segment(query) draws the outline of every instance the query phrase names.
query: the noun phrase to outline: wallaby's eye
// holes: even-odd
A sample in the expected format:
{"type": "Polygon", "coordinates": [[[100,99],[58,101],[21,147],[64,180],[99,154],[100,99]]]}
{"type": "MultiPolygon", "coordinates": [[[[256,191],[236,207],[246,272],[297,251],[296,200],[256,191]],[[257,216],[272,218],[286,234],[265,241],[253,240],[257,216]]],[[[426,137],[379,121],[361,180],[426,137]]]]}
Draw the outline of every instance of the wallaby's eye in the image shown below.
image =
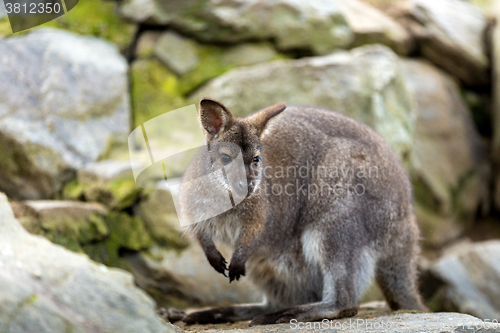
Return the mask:
{"type": "Polygon", "coordinates": [[[260,162],[261,158],[260,156],[255,156],[253,160],[254,163],[258,164],[260,162]]]}
{"type": "Polygon", "coordinates": [[[231,157],[229,155],[225,154],[221,154],[220,157],[220,159],[223,164],[227,164],[231,162],[231,157]]]}

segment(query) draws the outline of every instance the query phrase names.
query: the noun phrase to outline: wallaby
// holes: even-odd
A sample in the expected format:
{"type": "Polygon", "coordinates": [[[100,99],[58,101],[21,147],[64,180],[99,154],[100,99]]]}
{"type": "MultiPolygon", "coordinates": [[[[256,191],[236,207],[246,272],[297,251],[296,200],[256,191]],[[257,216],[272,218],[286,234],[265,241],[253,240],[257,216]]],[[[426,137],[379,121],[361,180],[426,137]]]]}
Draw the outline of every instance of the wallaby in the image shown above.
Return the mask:
{"type": "MultiPolygon", "coordinates": [[[[426,311],[417,289],[417,257],[419,253],[419,232],[412,206],[412,188],[405,170],[387,143],[368,126],[334,111],[313,107],[274,105],[243,118],[235,118],[224,105],[212,99],[205,98],[200,102],[199,119],[204,130],[210,159],[195,156],[183,177],[188,180],[205,175],[233,160],[240,151],[244,163],[247,182],[243,201],[224,213],[189,226],[189,230],[200,243],[210,264],[224,276],[228,270],[230,282],[245,274],[265,296],[264,303],[217,307],[188,314],[182,319],[188,323],[206,323],[227,322],[252,319],[251,325],[281,323],[295,319],[301,322],[352,316],[357,313],[358,300],[374,276],[392,310],[407,309],[426,311]],[[226,243],[234,249],[229,268],[216,246],[217,242],[226,243]],[[226,149],[225,142],[240,149],[226,149]]],[[[182,212],[202,214],[206,206],[198,187],[196,197],[192,185],[182,183],[180,193],[182,212]]],[[[215,177],[212,185],[200,190],[208,196],[218,191],[228,191],[227,178],[215,177]]]]}

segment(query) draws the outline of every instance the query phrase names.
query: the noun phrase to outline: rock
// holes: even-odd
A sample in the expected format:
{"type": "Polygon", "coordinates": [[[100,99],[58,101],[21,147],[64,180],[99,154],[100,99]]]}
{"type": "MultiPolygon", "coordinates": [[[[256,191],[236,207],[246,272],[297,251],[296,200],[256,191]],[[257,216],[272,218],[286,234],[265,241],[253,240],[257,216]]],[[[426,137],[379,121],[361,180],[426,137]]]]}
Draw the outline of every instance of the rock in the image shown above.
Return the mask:
{"type": "Polygon", "coordinates": [[[41,237],[32,235],[25,231],[14,217],[5,195],[0,194],[0,286],[0,300],[2,307],[0,314],[0,332],[48,332],[52,333],[65,332],[172,332],[155,313],[155,303],[144,292],[135,287],[130,274],[92,262],[86,256],[71,252],[41,237]]]}
{"type": "Polygon", "coordinates": [[[374,44],[378,43],[386,45],[390,47],[399,54],[406,55],[412,51],[414,47],[412,37],[407,30],[392,18],[381,11],[361,1],[355,0],[345,0],[339,2],[342,8],[342,12],[349,26],[352,30],[355,37],[352,46],[361,46],[367,44],[374,44]]]}
{"type": "Polygon", "coordinates": [[[416,103],[417,114],[413,164],[411,175],[417,203],[417,214],[426,244],[434,246],[442,245],[460,236],[473,221],[480,205],[488,201],[488,165],[485,147],[476,129],[469,110],[461,96],[459,88],[452,78],[425,61],[415,60],[404,60],[403,65],[406,83],[416,103]]]}
{"type": "MultiPolygon", "coordinates": [[[[182,251],[175,251],[154,247],[140,253],[132,253],[125,256],[129,263],[137,285],[148,292],[156,301],[159,306],[182,308],[195,306],[218,305],[222,306],[237,303],[262,302],[262,296],[247,279],[243,278],[236,283],[229,283],[229,279],[214,270],[208,262],[204,253],[199,245],[193,243],[182,251]]],[[[217,246],[226,258],[230,258],[228,249],[217,246]]]]}
{"type": "Polygon", "coordinates": [[[1,4],[0,2],[0,19],[5,18],[3,17],[7,17],[7,15],[5,7],[3,2],[3,0],[1,4]]]}
{"type": "Polygon", "coordinates": [[[228,64],[232,67],[237,67],[250,65],[267,62],[273,60],[284,57],[279,55],[272,45],[268,43],[242,43],[234,46],[225,47],[222,51],[221,62],[228,64]]]}
{"type": "Polygon", "coordinates": [[[0,188],[13,198],[22,199],[52,198],[61,189],[63,185],[74,177],[75,171],[85,163],[95,161],[106,153],[111,147],[126,143],[130,124],[127,72],[127,63],[114,46],[100,40],[51,29],[39,29],[27,35],[0,40],[0,75],[3,79],[0,84],[0,188]]]}
{"type": "Polygon", "coordinates": [[[188,39],[183,37],[172,31],[167,31],[161,35],[156,44],[154,49],[154,53],[167,67],[178,75],[182,75],[186,73],[197,66],[199,62],[199,59],[197,53],[196,44],[188,39]]]}
{"type": "Polygon", "coordinates": [[[63,198],[73,200],[82,199],[86,201],[104,203],[108,208],[122,210],[132,206],[138,199],[142,189],[136,185],[132,172],[130,161],[110,160],[88,163],[77,172],[77,178],[66,186],[63,191],[63,198]]]}
{"type": "Polygon", "coordinates": [[[377,302],[361,304],[358,315],[348,318],[302,323],[293,322],[284,324],[272,325],[260,326],[248,327],[248,322],[242,322],[231,324],[222,324],[206,326],[196,325],[187,328],[196,332],[216,333],[214,332],[239,333],[277,332],[281,333],[318,332],[339,332],[354,333],[363,332],[386,333],[454,333],[458,332],[469,333],[489,333],[498,332],[498,325],[484,322],[477,318],[468,315],[456,313],[396,313],[390,314],[386,307],[377,302]]]}
{"type": "Polygon", "coordinates": [[[500,210],[500,62],[497,60],[500,59],[500,3],[497,2],[492,11],[497,19],[497,23],[493,30],[492,37],[492,59],[498,59],[493,62],[493,71],[492,75],[493,79],[492,98],[493,96],[493,114],[492,116],[493,124],[492,154],[495,164],[495,185],[494,202],[496,210],[500,210]]]}
{"type": "Polygon", "coordinates": [[[121,257],[121,252],[126,250],[131,251],[140,251],[148,248],[153,244],[150,235],[143,222],[138,218],[129,216],[125,213],[111,212],[103,205],[96,203],[85,203],[70,201],[43,200],[39,201],[13,202],[13,209],[16,217],[29,232],[43,236],[55,243],[77,252],[85,253],[92,259],[110,266],[125,268],[129,268],[127,263],[121,257]]]}
{"type": "Polygon", "coordinates": [[[288,56],[278,53],[269,42],[255,43],[245,43],[233,46],[207,45],[189,40],[190,45],[196,45],[196,55],[199,61],[198,65],[180,77],[171,70],[167,68],[157,59],[151,59],[149,54],[155,47],[154,42],[157,37],[153,32],[146,34],[142,33],[135,53],[140,55],[138,60],[133,62],[131,67],[132,85],[132,99],[135,125],[138,126],[146,121],[159,115],[185,106],[190,103],[184,97],[206,82],[236,67],[254,64],[271,60],[288,58],[288,56]]]}
{"type": "Polygon", "coordinates": [[[146,196],[134,207],[134,215],[140,218],[145,224],[151,235],[157,244],[166,248],[183,249],[189,244],[188,239],[182,236],[183,232],[180,227],[180,225],[171,194],[165,187],[162,181],[156,189],[152,191],[146,196]]]}
{"type": "Polygon", "coordinates": [[[236,116],[244,116],[274,103],[284,101],[288,104],[313,105],[327,108],[341,112],[368,124],[384,137],[403,160],[408,161],[412,149],[415,122],[415,110],[405,84],[398,58],[389,48],[378,45],[359,47],[349,52],[341,52],[326,56],[306,58],[295,60],[276,61],[264,64],[235,69],[211,81],[189,97],[193,103],[199,103],[200,99],[207,96],[221,100],[236,116]]]}
{"type": "Polygon", "coordinates": [[[137,40],[137,44],[135,48],[135,57],[141,59],[151,57],[153,54],[155,46],[162,33],[161,31],[153,30],[149,30],[141,33],[137,40]]]}
{"type": "Polygon", "coordinates": [[[131,89],[131,95],[132,109],[134,112],[134,127],[138,126],[151,119],[166,112],[181,108],[187,104],[180,88],[179,79],[173,72],[168,69],[157,59],[141,59],[133,62],[130,69],[132,82],[131,89]]]}
{"type": "Polygon", "coordinates": [[[83,252],[81,245],[84,244],[101,241],[109,235],[109,230],[102,216],[106,215],[108,212],[104,206],[96,203],[85,203],[69,201],[60,201],[43,200],[39,201],[27,201],[23,203],[13,202],[12,207],[16,217],[28,232],[44,236],[53,242],[74,251],[83,252]]]}
{"type": "Polygon", "coordinates": [[[193,0],[180,2],[171,0],[128,0],[120,6],[120,13],[129,20],[151,24],[169,25],[176,29],[195,36],[200,40],[216,42],[228,42],[233,43],[248,40],[274,40],[280,49],[311,49],[317,53],[327,53],[339,47],[346,47],[352,42],[353,36],[351,29],[347,26],[338,3],[315,0],[307,2],[284,0],[270,2],[261,0],[249,1],[234,0],[226,1],[207,1],[193,0]]]}
{"type": "Polygon", "coordinates": [[[452,75],[457,77],[467,85],[483,85],[488,83],[488,72],[489,62],[484,41],[487,24],[487,20],[482,10],[468,1],[456,0],[404,0],[404,4],[398,13],[399,20],[417,39],[420,53],[452,75]]]}
{"type": "Polygon", "coordinates": [[[495,240],[478,243],[462,244],[451,248],[435,263],[431,269],[433,274],[444,282],[445,286],[437,296],[441,304],[447,304],[458,311],[471,314],[480,318],[492,320],[500,317],[500,241],[495,240]]]}
{"type": "Polygon", "coordinates": [[[359,45],[369,43],[382,43],[394,48],[398,52],[405,54],[409,52],[411,44],[411,38],[408,32],[390,17],[377,9],[357,0],[339,0],[326,2],[319,0],[304,2],[284,0],[270,2],[262,0],[246,1],[239,0],[223,1],[199,1],[195,0],[180,2],[169,0],[127,0],[120,8],[120,13],[129,20],[151,24],[167,25],[204,41],[214,42],[235,43],[250,40],[274,40],[279,49],[286,50],[307,49],[316,54],[326,54],[336,49],[359,45]]]}

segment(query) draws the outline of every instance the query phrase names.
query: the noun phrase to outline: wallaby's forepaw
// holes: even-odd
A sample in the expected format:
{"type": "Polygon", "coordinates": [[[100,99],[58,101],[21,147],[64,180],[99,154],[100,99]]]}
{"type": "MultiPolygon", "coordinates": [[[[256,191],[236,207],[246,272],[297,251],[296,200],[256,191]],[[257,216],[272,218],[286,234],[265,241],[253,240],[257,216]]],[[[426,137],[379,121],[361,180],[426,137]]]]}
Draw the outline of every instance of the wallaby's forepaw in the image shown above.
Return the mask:
{"type": "Polygon", "coordinates": [[[227,277],[226,273],[227,267],[227,263],[224,257],[219,253],[217,253],[219,254],[213,257],[208,257],[208,260],[212,267],[218,272],[222,274],[226,277],[227,277]]]}
{"type": "Polygon", "coordinates": [[[233,261],[232,261],[229,268],[229,275],[230,283],[234,280],[239,280],[240,276],[244,276],[246,272],[245,267],[245,263],[236,263],[233,261]]]}

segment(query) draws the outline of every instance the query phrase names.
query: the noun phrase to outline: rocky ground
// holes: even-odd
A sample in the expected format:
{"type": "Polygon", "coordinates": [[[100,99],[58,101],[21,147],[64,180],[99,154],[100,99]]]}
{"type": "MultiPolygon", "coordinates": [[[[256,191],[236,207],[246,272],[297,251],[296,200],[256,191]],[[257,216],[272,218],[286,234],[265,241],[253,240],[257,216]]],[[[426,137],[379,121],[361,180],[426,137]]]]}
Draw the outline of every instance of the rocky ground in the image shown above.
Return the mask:
{"type": "MultiPolygon", "coordinates": [[[[277,102],[315,105],[343,112],[370,125],[388,141],[406,166],[414,187],[417,218],[422,231],[421,290],[427,304],[436,314],[390,313],[380,308],[363,310],[356,318],[390,319],[399,325],[398,332],[489,332],[496,327],[480,327],[478,319],[500,320],[500,169],[500,64],[500,6],[498,1],[478,0],[346,0],[297,2],[290,0],[220,1],[126,0],[118,3],[98,0],[86,0],[64,16],[31,31],[13,35],[0,3],[0,110],[0,192],[5,193],[0,199],[0,299],[4,309],[0,314],[0,332],[41,331],[109,332],[170,331],[177,329],[164,323],[155,312],[156,306],[183,308],[259,301],[261,297],[245,279],[230,285],[206,263],[203,252],[181,231],[170,192],[152,175],[142,188],[136,185],[129,160],[128,137],[131,130],[158,115],[199,101],[204,95],[219,99],[240,117],[277,102]]],[[[244,322],[227,325],[181,327],[187,331],[212,330],[293,331],[288,325],[249,329],[244,322]]],[[[190,143],[197,134],[193,129],[166,125],[157,129],[190,143]]],[[[137,145],[131,167],[141,169],[148,152],[137,145]]],[[[149,145],[174,150],[160,137],[151,134],[149,145]]],[[[365,296],[363,301],[382,300],[380,291],[374,285],[365,296]]],[[[176,177],[178,169],[166,167],[176,177]]]]}

